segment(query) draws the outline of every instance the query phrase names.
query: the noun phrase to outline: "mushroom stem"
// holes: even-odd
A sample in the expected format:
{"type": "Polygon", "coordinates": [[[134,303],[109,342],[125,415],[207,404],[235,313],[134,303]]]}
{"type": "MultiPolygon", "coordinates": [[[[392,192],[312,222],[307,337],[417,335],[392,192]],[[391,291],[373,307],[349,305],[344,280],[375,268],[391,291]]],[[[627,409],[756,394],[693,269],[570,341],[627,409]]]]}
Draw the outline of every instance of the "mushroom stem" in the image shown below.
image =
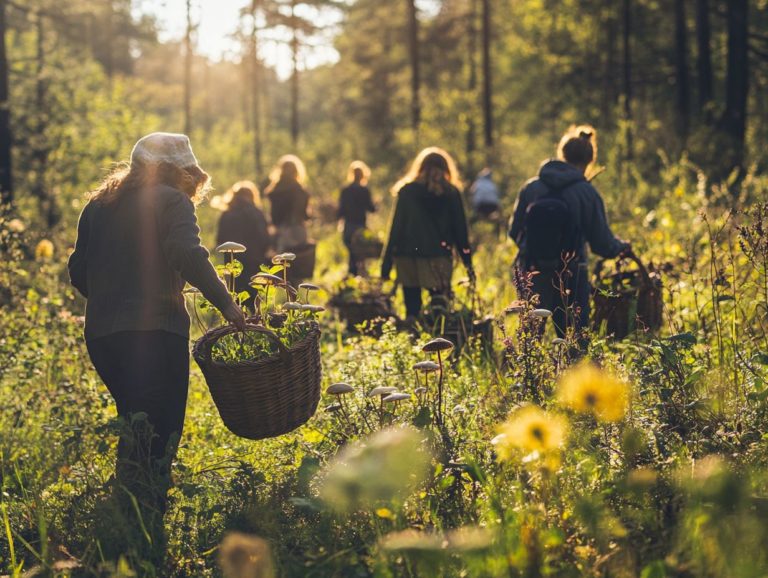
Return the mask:
{"type": "Polygon", "coordinates": [[[442,417],[443,395],[443,367],[441,351],[437,350],[438,358],[439,370],[438,393],[438,422],[442,425],[442,417]]]}

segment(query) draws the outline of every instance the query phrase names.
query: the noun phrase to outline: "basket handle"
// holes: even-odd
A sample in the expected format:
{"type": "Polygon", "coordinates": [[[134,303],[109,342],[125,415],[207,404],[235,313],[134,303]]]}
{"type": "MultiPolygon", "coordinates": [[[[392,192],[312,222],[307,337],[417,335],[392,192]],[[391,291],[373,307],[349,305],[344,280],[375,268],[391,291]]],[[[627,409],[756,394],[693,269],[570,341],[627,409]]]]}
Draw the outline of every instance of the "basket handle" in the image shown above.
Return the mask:
{"type": "Polygon", "coordinates": [[[647,287],[651,287],[652,283],[649,272],[648,272],[647,268],[638,256],[631,250],[625,257],[634,262],[637,266],[641,276],[643,284],[647,287]]]}
{"type": "MultiPolygon", "coordinates": [[[[261,325],[251,323],[247,323],[245,327],[245,331],[252,331],[264,335],[278,347],[280,357],[284,357],[289,353],[288,349],[274,332],[261,325]]],[[[238,329],[233,325],[228,325],[219,328],[220,334],[216,337],[220,338],[238,331],[238,329]]],[[[211,361],[212,347],[212,342],[206,349],[205,354],[207,361],[211,361]]]]}

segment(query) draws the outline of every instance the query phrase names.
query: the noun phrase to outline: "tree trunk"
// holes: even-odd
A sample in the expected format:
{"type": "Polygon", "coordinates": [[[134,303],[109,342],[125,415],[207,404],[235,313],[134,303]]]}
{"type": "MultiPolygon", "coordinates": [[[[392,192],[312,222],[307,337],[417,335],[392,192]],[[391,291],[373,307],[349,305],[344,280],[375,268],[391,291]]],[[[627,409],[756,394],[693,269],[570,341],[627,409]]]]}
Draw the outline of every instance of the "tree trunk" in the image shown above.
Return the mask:
{"type": "Polygon", "coordinates": [[[0,0],[0,206],[0,210],[10,209],[13,202],[12,157],[12,138],[10,126],[9,79],[9,71],[6,48],[6,33],[7,29],[6,18],[7,4],[6,0],[0,0]]]}
{"type": "Polygon", "coordinates": [[[493,120],[492,85],[491,70],[491,11],[490,0],[482,0],[482,60],[483,82],[483,102],[484,124],[484,142],[486,149],[486,156],[490,155],[494,143],[493,120]]]}
{"type": "Polygon", "coordinates": [[[625,131],[625,160],[631,160],[633,156],[632,108],[632,62],[631,45],[632,23],[632,7],[631,0],[623,0],[622,9],[622,18],[623,24],[622,28],[623,60],[623,100],[625,131]]]}
{"type": "Polygon", "coordinates": [[[407,0],[408,15],[409,23],[408,29],[409,33],[409,53],[411,69],[411,124],[418,143],[419,130],[421,119],[420,86],[421,82],[420,75],[420,51],[418,11],[414,0],[407,0]]]}
{"type": "Polygon", "coordinates": [[[186,31],[184,43],[185,49],[184,74],[184,130],[185,134],[189,135],[192,129],[191,110],[191,93],[192,71],[192,31],[191,0],[186,0],[186,31]]]}
{"type": "Polygon", "coordinates": [[[688,41],[685,6],[685,0],[674,0],[675,32],[675,52],[677,103],[678,125],[682,147],[685,147],[689,131],[689,118],[690,92],[688,62],[688,41]]]}
{"type": "Polygon", "coordinates": [[[291,42],[292,60],[291,95],[291,137],[293,148],[297,146],[299,135],[299,80],[298,57],[299,46],[297,17],[295,13],[296,1],[292,0],[291,5],[291,19],[292,35],[291,42]]]}
{"type": "Polygon", "coordinates": [[[49,156],[49,142],[41,136],[47,133],[48,124],[46,120],[47,100],[46,64],[44,15],[38,13],[36,17],[36,42],[35,99],[36,113],[34,125],[36,136],[32,141],[31,150],[34,174],[34,182],[31,191],[38,201],[40,213],[44,218],[49,229],[54,227],[59,222],[59,212],[55,200],[49,191],[46,184],[49,156]]]}
{"type": "Polygon", "coordinates": [[[727,5],[727,28],[728,32],[727,47],[726,108],[723,115],[721,123],[723,130],[730,140],[731,152],[728,161],[730,170],[742,167],[744,158],[744,151],[746,128],[748,87],[749,89],[748,64],[748,0],[728,0],[727,5]]]}
{"type": "Polygon", "coordinates": [[[255,174],[260,179],[263,167],[262,163],[261,104],[261,64],[259,60],[258,49],[258,34],[257,11],[259,0],[253,0],[251,8],[252,27],[251,32],[251,97],[253,124],[253,133],[254,137],[253,144],[255,174]]]}
{"type": "Polygon", "coordinates": [[[601,22],[601,26],[605,34],[605,41],[603,53],[605,59],[602,77],[603,81],[602,96],[602,113],[605,125],[612,125],[614,118],[617,93],[615,81],[616,77],[616,56],[617,30],[618,24],[613,0],[606,0],[602,10],[606,17],[601,22]]]}
{"type": "Polygon", "coordinates": [[[477,43],[477,4],[478,0],[469,0],[470,4],[470,8],[468,16],[468,81],[467,88],[470,100],[467,117],[466,149],[467,161],[467,167],[472,164],[476,146],[475,106],[477,101],[477,63],[476,59],[477,43]]]}
{"type": "Polygon", "coordinates": [[[696,0],[696,31],[697,53],[698,93],[698,99],[699,111],[703,114],[705,118],[708,116],[708,108],[713,98],[713,80],[711,50],[711,33],[709,7],[709,0],[696,0]]]}

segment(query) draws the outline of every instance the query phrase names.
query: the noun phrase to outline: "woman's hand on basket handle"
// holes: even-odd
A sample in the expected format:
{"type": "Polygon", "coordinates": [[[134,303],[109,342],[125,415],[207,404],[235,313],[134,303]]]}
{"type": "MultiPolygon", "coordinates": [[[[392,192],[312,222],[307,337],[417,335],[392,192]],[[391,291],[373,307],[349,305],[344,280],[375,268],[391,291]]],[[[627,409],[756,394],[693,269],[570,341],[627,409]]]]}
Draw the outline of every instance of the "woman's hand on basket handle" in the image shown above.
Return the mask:
{"type": "Polygon", "coordinates": [[[222,311],[222,314],[227,321],[235,326],[240,331],[245,331],[246,325],[246,319],[242,309],[234,301],[222,311]]]}
{"type": "Polygon", "coordinates": [[[624,241],[624,249],[619,253],[618,258],[620,259],[633,257],[634,254],[631,241],[624,241]]]}

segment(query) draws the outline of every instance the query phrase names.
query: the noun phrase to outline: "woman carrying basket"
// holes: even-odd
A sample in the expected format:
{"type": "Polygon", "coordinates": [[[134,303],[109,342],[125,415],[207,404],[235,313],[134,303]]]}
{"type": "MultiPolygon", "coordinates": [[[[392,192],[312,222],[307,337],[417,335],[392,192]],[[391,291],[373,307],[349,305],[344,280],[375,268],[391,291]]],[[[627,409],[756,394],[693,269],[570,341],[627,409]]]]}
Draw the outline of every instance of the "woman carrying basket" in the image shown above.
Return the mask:
{"type": "Polygon", "coordinates": [[[430,147],[420,152],[408,172],[392,189],[397,198],[389,237],[384,254],[381,270],[382,279],[389,279],[393,263],[397,271],[397,278],[402,287],[408,322],[413,322],[421,314],[423,289],[427,289],[432,297],[433,305],[450,297],[454,250],[458,253],[468,271],[471,280],[475,280],[468,234],[468,227],[460,192],[461,182],[453,160],[447,152],[437,147],[430,147]]]}
{"type": "Polygon", "coordinates": [[[138,528],[141,522],[150,534],[151,541],[154,555],[164,542],[162,522],[170,480],[170,465],[175,455],[184,422],[189,376],[189,317],[182,292],[186,281],[197,288],[229,321],[244,330],[245,320],[242,310],[236,305],[210,263],[207,250],[201,245],[194,206],[206,193],[210,177],[199,167],[186,135],[154,133],[141,138],[133,148],[129,165],[114,170],[92,194],[79,219],[76,245],[68,264],[71,283],[87,300],[85,319],[85,339],[91,360],[116,403],[118,416],[126,421],[118,443],[115,496],[125,516],[135,515],[134,499],[141,519],[131,525],[138,528]]]}
{"type": "Polygon", "coordinates": [[[348,274],[354,276],[358,275],[360,258],[354,253],[353,240],[355,235],[367,228],[367,214],[375,211],[375,206],[373,202],[370,190],[367,185],[370,174],[370,169],[364,162],[357,160],[350,163],[348,178],[348,184],[341,191],[337,216],[343,223],[343,241],[349,252],[348,274]]]}
{"type": "Polygon", "coordinates": [[[587,267],[587,243],[594,253],[605,258],[614,258],[631,253],[631,244],[618,239],[612,232],[608,224],[603,200],[589,180],[597,155],[596,130],[590,126],[570,127],[562,137],[557,150],[558,159],[546,161],[541,167],[538,177],[529,180],[519,193],[510,228],[509,235],[519,247],[517,262],[519,292],[524,300],[536,294],[539,300],[537,306],[553,312],[553,320],[558,336],[563,337],[569,328],[577,331],[588,326],[590,308],[589,300],[591,291],[587,267]]]}

